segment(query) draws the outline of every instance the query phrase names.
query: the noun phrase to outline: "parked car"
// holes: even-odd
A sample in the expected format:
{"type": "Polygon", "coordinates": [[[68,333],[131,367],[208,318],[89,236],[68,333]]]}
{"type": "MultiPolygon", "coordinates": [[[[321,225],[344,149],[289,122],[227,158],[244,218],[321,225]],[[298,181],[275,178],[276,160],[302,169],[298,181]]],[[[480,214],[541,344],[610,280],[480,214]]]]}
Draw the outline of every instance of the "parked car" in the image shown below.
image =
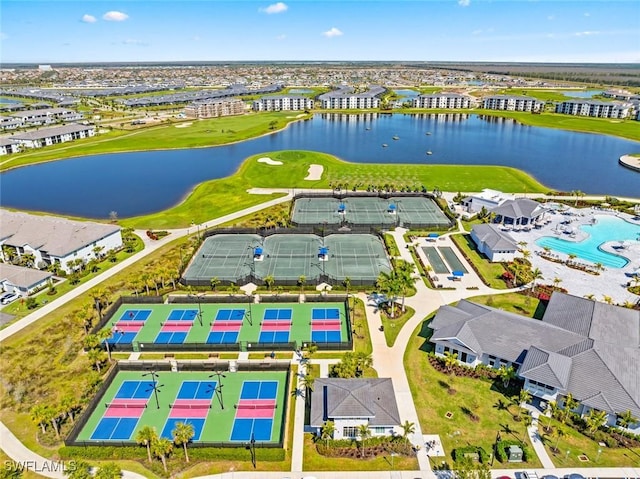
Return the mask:
{"type": "Polygon", "coordinates": [[[20,298],[20,295],[17,293],[6,293],[0,296],[0,304],[5,305],[9,304],[14,301],[20,298]]]}

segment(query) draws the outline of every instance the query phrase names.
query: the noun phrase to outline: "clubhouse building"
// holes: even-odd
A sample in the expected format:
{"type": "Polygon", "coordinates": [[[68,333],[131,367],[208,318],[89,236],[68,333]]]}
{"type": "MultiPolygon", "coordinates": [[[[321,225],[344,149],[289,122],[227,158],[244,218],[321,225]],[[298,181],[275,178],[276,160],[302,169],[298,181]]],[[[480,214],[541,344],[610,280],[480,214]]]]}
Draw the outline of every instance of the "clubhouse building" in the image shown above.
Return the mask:
{"type": "Polygon", "coordinates": [[[0,209],[0,243],[2,260],[9,263],[8,250],[12,251],[18,258],[26,254],[31,254],[34,258],[34,264],[39,270],[55,263],[63,270],[70,274],[77,267],[69,263],[80,259],[85,263],[112,250],[119,250],[123,245],[120,226],[108,224],[70,220],[56,217],[32,215],[0,209]]]}
{"type": "MultiPolygon", "coordinates": [[[[607,412],[607,425],[616,425],[618,416],[630,410],[634,417],[640,417],[640,345],[640,311],[624,308],[556,292],[552,296],[541,321],[463,300],[455,306],[441,306],[429,326],[434,332],[430,340],[435,348],[436,355],[443,356],[445,352],[455,353],[460,363],[472,367],[482,364],[494,368],[513,366],[519,376],[524,382],[524,388],[541,401],[556,401],[561,404],[564,397],[571,393],[580,404],[576,411],[583,416],[593,409],[607,412]]],[[[632,432],[640,433],[640,422],[629,427],[632,432]]]]}

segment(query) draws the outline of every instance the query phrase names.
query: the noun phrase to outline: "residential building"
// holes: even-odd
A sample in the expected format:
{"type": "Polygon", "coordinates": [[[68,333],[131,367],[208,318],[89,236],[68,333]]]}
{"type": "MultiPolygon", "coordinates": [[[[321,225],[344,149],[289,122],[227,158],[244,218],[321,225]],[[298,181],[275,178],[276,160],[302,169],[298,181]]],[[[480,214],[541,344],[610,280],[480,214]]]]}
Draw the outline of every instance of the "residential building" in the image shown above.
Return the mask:
{"type": "Polygon", "coordinates": [[[24,111],[18,111],[10,113],[9,117],[19,121],[21,126],[35,126],[46,125],[58,122],[75,121],[83,120],[84,115],[73,110],[58,107],[58,108],[33,109],[24,111]]]}
{"type": "Polygon", "coordinates": [[[514,227],[529,226],[545,217],[547,210],[544,206],[536,201],[526,198],[518,198],[514,200],[507,200],[489,211],[495,216],[493,222],[514,227]]]}
{"type": "Polygon", "coordinates": [[[610,102],[587,100],[568,100],[557,104],[555,110],[556,113],[580,116],[585,116],[603,118],[625,118],[629,116],[632,109],[632,105],[628,103],[610,102]]]}
{"type": "Polygon", "coordinates": [[[475,100],[469,96],[455,93],[441,93],[419,95],[412,100],[412,108],[453,109],[470,108],[475,106],[475,100]]]}
{"type": "Polygon", "coordinates": [[[608,90],[601,93],[602,97],[625,101],[640,100],[640,95],[632,93],[627,91],[621,90],[608,90]]]}
{"type": "Polygon", "coordinates": [[[4,263],[0,263],[0,290],[7,292],[14,292],[26,296],[47,286],[49,281],[54,275],[50,272],[4,263]]]}
{"type": "MultiPolygon", "coordinates": [[[[32,215],[0,209],[0,247],[7,246],[19,257],[26,254],[32,254],[34,258],[34,263],[37,268],[41,269],[55,263],[68,273],[72,272],[76,267],[69,264],[70,261],[81,260],[85,262],[95,258],[98,253],[103,255],[112,250],[119,250],[123,245],[120,226],[108,224],[70,220],[56,217],[32,215]]],[[[4,247],[1,254],[4,261],[9,261],[4,247]]]]}
{"type": "Polygon", "coordinates": [[[501,95],[494,95],[482,99],[482,108],[494,110],[518,111],[535,112],[541,112],[544,108],[544,102],[532,97],[523,96],[501,95]]]}
{"type": "Polygon", "coordinates": [[[477,247],[478,251],[484,254],[492,262],[509,262],[513,261],[518,251],[518,247],[517,243],[507,232],[501,231],[497,225],[491,224],[477,224],[472,227],[471,236],[477,247]]]}
{"type": "MultiPolygon", "coordinates": [[[[640,348],[640,311],[606,304],[562,293],[555,292],[552,296],[541,320],[526,317],[463,300],[455,306],[441,306],[429,326],[434,332],[430,340],[434,344],[436,355],[442,356],[446,352],[455,353],[459,362],[472,367],[482,364],[495,368],[513,366],[519,376],[524,382],[524,388],[542,401],[557,401],[559,405],[569,393],[581,404],[575,412],[583,415],[594,409],[608,413],[607,424],[615,426],[618,415],[630,410],[635,417],[640,417],[640,348]]],[[[628,428],[640,434],[640,422],[628,428]]]]}
{"type": "Polygon", "coordinates": [[[372,435],[377,436],[391,435],[399,432],[400,419],[391,378],[359,378],[353,379],[331,378],[315,379],[313,392],[311,394],[310,426],[318,435],[326,421],[333,421],[335,426],[334,439],[346,439],[358,437],[358,427],[364,424],[368,425],[372,435]]]}
{"type": "Polygon", "coordinates": [[[368,91],[360,93],[355,93],[353,88],[344,86],[338,89],[319,96],[322,109],[366,109],[379,108],[381,101],[379,97],[385,92],[385,88],[381,86],[371,86],[368,91]]]}
{"type": "Polygon", "coordinates": [[[72,124],[42,129],[12,135],[10,139],[23,146],[29,148],[37,148],[95,136],[95,129],[93,125],[72,124]]]}
{"type": "Polygon", "coordinates": [[[16,153],[20,151],[20,146],[18,143],[7,137],[0,137],[0,156],[13,153],[16,153]]]}
{"type": "Polygon", "coordinates": [[[8,116],[0,116],[0,129],[7,130],[17,129],[23,125],[22,121],[18,119],[8,116]]]}
{"type": "Polygon", "coordinates": [[[223,99],[219,100],[210,100],[198,101],[188,104],[185,108],[185,115],[189,118],[211,118],[236,115],[240,115],[245,113],[245,105],[243,101],[239,99],[223,99]]]}
{"type": "Polygon", "coordinates": [[[299,111],[310,110],[314,107],[314,102],[312,99],[302,96],[267,96],[254,101],[253,106],[253,111],[299,111]]]}
{"type": "Polygon", "coordinates": [[[515,195],[503,193],[499,191],[490,189],[483,189],[482,192],[472,194],[463,199],[461,203],[465,211],[469,213],[478,213],[484,208],[488,211],[500,205],[506,201],[515,199],[515,195]]]}

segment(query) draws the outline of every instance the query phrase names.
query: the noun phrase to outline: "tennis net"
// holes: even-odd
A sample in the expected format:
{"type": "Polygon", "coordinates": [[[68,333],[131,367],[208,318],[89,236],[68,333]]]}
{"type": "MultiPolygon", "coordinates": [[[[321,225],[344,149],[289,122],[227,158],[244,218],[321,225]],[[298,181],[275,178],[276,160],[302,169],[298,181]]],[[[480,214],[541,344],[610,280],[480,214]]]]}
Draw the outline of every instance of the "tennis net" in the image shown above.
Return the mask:
{"type": "Polygon", "coordinates": [[[147,407],[147,403],[105,403],[105,407],[109,409],[143,409],[147,407]]]}
{"type": "Polygon", "coordinates": [[[343,323],[339,320],[312,320],[311,324],[314,326],[335,326],[340,325],[343,323]]]}
{"type": "Polygon", "coordinates": [[[274,404],[235,404],[233,408],[247,410],[263,410],[276,409],[278,405],[274,404]]]}
{"type": "Polygon", "coordinates": [[[198,409],[211,409],[212,406],[211,403],[204,404],[190,403],[180,403],[178,404],[174,403],[169,406],[172,409],[191,409],[189,410],[198,409]]]}

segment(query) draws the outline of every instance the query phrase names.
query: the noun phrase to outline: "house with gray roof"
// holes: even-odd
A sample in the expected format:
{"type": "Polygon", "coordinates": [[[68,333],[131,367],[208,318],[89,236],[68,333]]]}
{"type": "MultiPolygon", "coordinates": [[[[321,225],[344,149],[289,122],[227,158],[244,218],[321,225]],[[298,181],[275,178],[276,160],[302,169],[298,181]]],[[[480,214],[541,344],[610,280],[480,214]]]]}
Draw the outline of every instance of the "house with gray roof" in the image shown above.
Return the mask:
{"type": "Polygon", "coordinates": [[[20,144],[8,137],[0,137],[0,155],[4,155],[14,153],[20,152],[20,144]]]}
{"type": "MultiPolygon", "coordinates": [[[[81,260],[85,263],[99,255],[103,255],[112,250],[119,250],[123,245],[120,226],[111,224],[70,220],[58,217],[33,215],[0,209],[0,247],[8,246],[13,253],[19,257],[26,254],[33,254],[35,266],[41,269],[54,263],[59,264],[62,269],[69,273],[78,267],[68,264],[72,261],[81,260]]],[[[9,261],[4,247],[0,253],[5,262],[9,261]]]]}
{"type": "Polygon", "coordinates": [[[91,125],[73,124],[48,128],[44,128],[32,131],[12,135],[10,138],[16,142],[28,148],[38,148],[55,144],[62,143],[79,139],[91,137],[95,135],[95,127],[91,125]]]}
{"type": "Polygon", "coordinates": [[[513,261],[518,251],[518,247],[517,243],[507,232],[501,231],[497,225],[493,224],[478,224],[473,226],[471,233],[471,237],[476,245],[478,251],[485,255],[492,262],[509,262],[513,261]]]}
{"type": "Polygon", "coordinates": [[[373,436],[386,436],[398,433],[397,429],[401,423],[391,378],[356,378],[352,379],[332,378],[321,378],[314,381],[314,389],[311,395],[310,426],[317,434],[321,433],[322,426],[328,421],[333,421],[335,426],[334,439],[353,438],[358,437],[358,425],[367,424],[373,436]]]}
{"type": "Polygon", "coordinates": [[[514,227],[529,226],[536,222],[541,220],[545,217],[547,210],[543,205],[536,201],[526,198],[517,198],[517,199],[505,201],[489,211],[495,216],[493,222],[514,227]]]}
{"type": "MultiPolygon", "coordinates": [[[[615,425],[618,415],[630,410],[635,417],[640,417],[640,311],[624,308],[556,292],[552,296],[541,321],[462,300],[455,306],[442,306],[430,324],[434,332],[430,341],[434,344],[436,354],[455,353],[459,362],[472,367],[482,364],[495,368],[513,366],[524,383],[524,388],[541,400],[562,402],[563,397],[570,393],[581,403],[577,413],[585,414],[592,409],[608,412],[608,425],[615,425]]],[[[636,433],[640,432],[640,422],[630,428],[636,433]]]]}
{"type": "Polygon", "coordinates": [[[24,296],[32,293],[47,286],[48,282],[53,274],[47,271],[42,271],[35,269],[4,263],[0,263],[0,290],[7,292],[14,292],[24,296]]]}

